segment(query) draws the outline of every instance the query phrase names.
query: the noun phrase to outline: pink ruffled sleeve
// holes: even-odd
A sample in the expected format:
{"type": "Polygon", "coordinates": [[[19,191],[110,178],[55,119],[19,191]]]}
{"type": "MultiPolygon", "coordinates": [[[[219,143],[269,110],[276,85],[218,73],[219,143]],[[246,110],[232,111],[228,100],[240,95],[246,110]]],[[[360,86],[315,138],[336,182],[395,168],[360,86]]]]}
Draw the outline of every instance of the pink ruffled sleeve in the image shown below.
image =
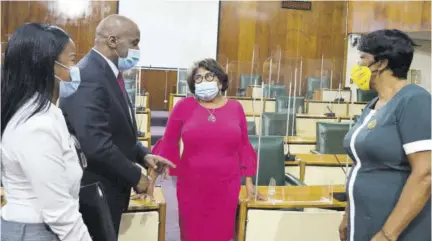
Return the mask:
{"type": "Polygon", "coordinates": [[[241,146],[239,151],[240,161],[241,175],[245,177],[251,177],[256,175],[257,167],[257,155],[254,149],[249,140],[248,136],[248,132],[246,116],[244,112],[243,108],[239,102],[238,104],[239,108],[238,109],[238,114],[240,119],[241,137],[242,141],[241,146]]]}
{"type": "MultiPolygon", "coordinates": [[[[182,114],[183,116],[182,110],[185,103],[186,99],[183,99],[176,104],[172,110],[168,119],[168,120],[165,132],[163,136],[154,146],[152,150],[153,154],[161,156],[169,160],[175,164],[178,168],[180,161],[180,147],[179,147],[181,135],[181,130],[183,121],[182,114]]],[[[170,175],[177,176],[177,169],[170,169],[170,175]]]]}

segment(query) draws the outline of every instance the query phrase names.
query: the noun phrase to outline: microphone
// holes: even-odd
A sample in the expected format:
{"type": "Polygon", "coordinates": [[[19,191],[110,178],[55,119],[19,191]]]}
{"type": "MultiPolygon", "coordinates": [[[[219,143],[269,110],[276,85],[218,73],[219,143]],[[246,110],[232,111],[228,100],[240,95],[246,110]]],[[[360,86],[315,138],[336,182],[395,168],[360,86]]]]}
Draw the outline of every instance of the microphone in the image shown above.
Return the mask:
{"type": "Polygon", "coordinates": [[[335,113],[333,112],[332,111],[328,105],[325,107],[327,108],[329,112],[324,114],[325,116],[330,117],[335,117],[335,113]]]}
{"type": "Polygon", "coordinates": [[[339,102],[337,103],[344,102],[344,98],[342,97],[341,88],[341,79],[339,83],[338,91],[337,95],[334,101],[335,101],[339,102]]]}
{"type": "MultiPolygon", "coordinates": [[[[288,102],[287,117],[286,132],[286,136],[288,140],[287,144],[288,150],[287,154],[285,156],[285,160],[290,161],[294,161],[296,160],[296,156],[291,154],[290,152],[289,133],[290,114],[291,106],[291,97],[292,82],[290,82],[289,87],[289,92],[288,96],[289,96],[288,102]]],[[[296,115],[296,111],[294,106],[294,119],[296,115]]],[[[295,125],[292,125],[292,130],[291,134],[293,134],[293,126],[295,125]]],[[[294,101],[295,103],[295,98],[294,101]]],[[[296,75],[296,72],[295,73],[296,75]]]]}

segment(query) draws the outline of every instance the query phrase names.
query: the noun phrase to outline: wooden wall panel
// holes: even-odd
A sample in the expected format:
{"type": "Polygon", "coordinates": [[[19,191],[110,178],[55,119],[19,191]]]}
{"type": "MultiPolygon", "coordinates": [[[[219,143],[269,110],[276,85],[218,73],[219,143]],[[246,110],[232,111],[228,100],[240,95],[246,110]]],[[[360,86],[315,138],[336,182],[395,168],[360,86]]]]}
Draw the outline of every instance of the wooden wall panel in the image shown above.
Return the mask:
{"type": "Polygon", "coordinates": [[[385,28],[396,28],[408,32],[431,31],[431,0],[424,1],[349,1],[348,8],[348,33],[364,33],[385,28]]]}
{"type": "Polygon", "coordinates": [[[170,93],[175,93],[176,89],[177,79],[177,70],[173,70],[169,69],[165,70],[145,69],[141,69],[141,88],[146,90],[149,94],[149,106],[150,110],[168,110],[168,101],[170,93]]]}
{"type": "MultiPolygon", "coordinates": [[[[316,71],[322,57],[330,61],[333,66],[333,87],[336,87],[343,75],[346,28],[346,1],[321,2],[317,1],[312,2],[312,11],[281,9],[281,1],[221,1],[218,47],[218,61],[223,64],[235,61],[251,61],[254,46],[260,49],[255,52],[255,57],[261,66],[255,66],[265,72],[266,67],[264,61],[271,56],[278,45],[286,57],[303,58],[303,71],[301,79],[304,80],[306,76],[317,75],[316,71]]],[[[235,94],[235,90],[230,89],[228,94],[235,94]]],[[[231,79],[232,82],[237,82],[237,79],[231,79]]],[[[303,92],[306,86],[303,81],[303,92]]]]}
{"type": "Polygon", "coordinates": [[[70,34],[76,45],[77,49],[77,59],[81,58],[90,50],[93,45],[96,27],[101,20],[107,16],[118,12],[118,1],[66,1],[1,1],[1,40],[2,44],[6,43],[8,38],[15,30],[19,26],[27,22],[43,22],[57,25],[62,28],[70,34]]]}

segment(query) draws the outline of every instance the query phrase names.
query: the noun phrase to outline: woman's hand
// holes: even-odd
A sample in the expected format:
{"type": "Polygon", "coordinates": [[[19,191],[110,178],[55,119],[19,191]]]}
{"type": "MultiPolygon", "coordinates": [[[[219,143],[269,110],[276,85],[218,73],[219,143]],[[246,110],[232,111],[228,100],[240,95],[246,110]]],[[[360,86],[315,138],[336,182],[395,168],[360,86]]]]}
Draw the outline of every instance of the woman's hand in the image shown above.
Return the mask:
{"type": "Polygon", "coordinates": [[[256,193],[257,195],[257,199],[262,201],[267,200],[267,198],[259,192],[257,193],[257,188],[253,185],[252,178],[250,177],[246,177],[246,184],[247,196],[248,200],[250,200],[254,198],[256,193]]]}
{"type": "Polygon", "coordinates": [[[348,237],[346,236],[348,235],[347,230],[348,221],[346,213],[345,213],[342,220],[341,221],[340,225],[339,226],[339,236],[341,241],[346,241],[348,237]]]}

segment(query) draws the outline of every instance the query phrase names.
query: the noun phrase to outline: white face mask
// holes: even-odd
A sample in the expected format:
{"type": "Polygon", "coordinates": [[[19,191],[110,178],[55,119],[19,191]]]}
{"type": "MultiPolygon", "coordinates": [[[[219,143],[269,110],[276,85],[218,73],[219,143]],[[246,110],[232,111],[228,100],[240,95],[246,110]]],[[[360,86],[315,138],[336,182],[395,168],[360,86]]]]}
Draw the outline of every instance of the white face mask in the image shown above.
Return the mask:
{"type": "Polygon", "coordinates": [[[212,100],[216,97],[219,92],[219,90],[217,82],[213,81],[214,82],[204,82],[197,84],[195,84],[195,93],[198,98],[204,101],[208,101],[212,100]]]}
{"type": "Polygon", "coordinates": [[[54,75],[59,81],[60,79],[59,90],[59,97],[64,98],[68,97],[77,91],[78,88],[81,82],[80,74],[80,70],[77,66],[73,66],[69,67],[57,61],[55,61],[55,63],[69,70],[70,77],[70,81],[65,81],[58,77],[58,76],[54,75]]]}
{"type": "Polygon", "coordinates": [[[138,63],[140,59],[140,50],[134,49],[129,49],[128,51],[128,55],[125,57],[124,58],[119,56],[117,52],[116,50],[116,52],[119,57],[118,60],[118,67],[120,71],[125,71],[130,69],[136,66],[138,63]]]}

